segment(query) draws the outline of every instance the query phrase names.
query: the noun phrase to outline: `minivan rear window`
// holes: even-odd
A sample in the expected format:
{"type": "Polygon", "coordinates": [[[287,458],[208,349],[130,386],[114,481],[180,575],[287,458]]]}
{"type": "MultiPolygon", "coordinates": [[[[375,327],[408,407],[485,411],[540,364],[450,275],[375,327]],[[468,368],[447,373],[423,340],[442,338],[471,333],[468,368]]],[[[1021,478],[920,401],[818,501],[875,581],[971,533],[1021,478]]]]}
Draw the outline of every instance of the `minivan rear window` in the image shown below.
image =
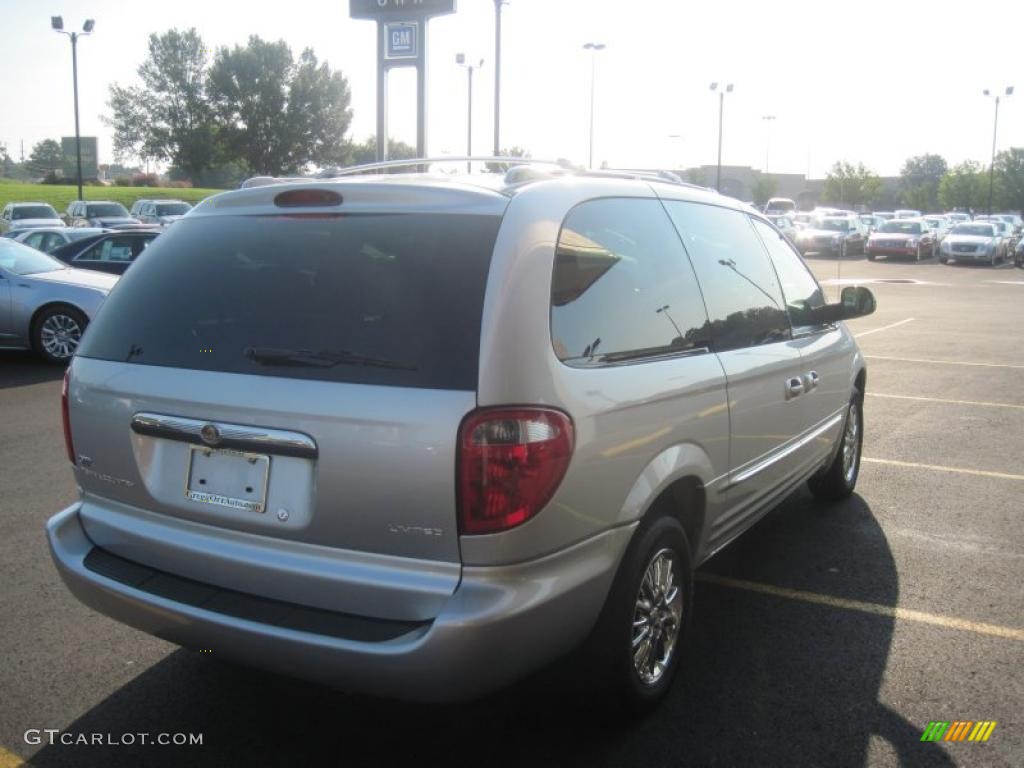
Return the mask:
{"type": "Polygon", "coordinates": [[[186,217],[154,241],[122,277],[85,336],[77,354],[85,357],[180,368],[343,382],[444,389],[476,390],[481,318],[488,269],[500,221],[496,215],[428,214],[295,215],[186,217]]]}

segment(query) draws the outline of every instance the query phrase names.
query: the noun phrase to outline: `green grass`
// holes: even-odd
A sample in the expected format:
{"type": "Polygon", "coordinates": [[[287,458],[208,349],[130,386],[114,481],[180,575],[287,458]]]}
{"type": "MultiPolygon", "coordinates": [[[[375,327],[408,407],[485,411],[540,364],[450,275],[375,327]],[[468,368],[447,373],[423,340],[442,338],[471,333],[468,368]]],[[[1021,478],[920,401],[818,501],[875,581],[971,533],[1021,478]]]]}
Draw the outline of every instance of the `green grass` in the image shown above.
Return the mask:
{"type": "MultiPolygon", "coordinates": [[[[178,199],[194,203],[224,190],[188,188],[158,188],[136,187],[96,187],[85,186],[82,191],[86,200],[121,202],[128,209],[139,198],[161,199],[168,198],[178,199]]],[[[0,179],[0,208],[10,202],[46,202],[53,206],[59,213],[63,213],[70,202],[77,199],[77,186],[72,186],[18,183],[8,183],[0,179]]]]}

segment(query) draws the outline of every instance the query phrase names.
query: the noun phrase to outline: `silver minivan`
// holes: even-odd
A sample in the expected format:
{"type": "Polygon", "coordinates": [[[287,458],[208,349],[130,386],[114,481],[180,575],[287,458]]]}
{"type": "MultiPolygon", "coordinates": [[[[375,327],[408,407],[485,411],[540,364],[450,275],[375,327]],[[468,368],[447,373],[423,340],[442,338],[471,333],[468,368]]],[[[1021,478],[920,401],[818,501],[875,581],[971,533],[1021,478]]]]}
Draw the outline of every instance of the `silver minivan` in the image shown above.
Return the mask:
{"type": "Polygon", "coordinates": [[[389,175],[267,185],[225,193],[205,201],[158,239],[125,274],[88,330],[66,376],[63,404],[66,443],[81,498],[48,521],[49,544],[60,575],[79,600],[110,617],[183,646],[350,690],[418,700],[466,699],[493,691],[577,649],[593,663],[594,679],[629,706],[651,705],[667,691],[684,650],[694,571],[804,482],[825,502],[850,495],[859,475],[865,362],[843,320],[873,312],[871,292],[852,286],[832,305],[791,244],[759,212],[711,191],[634,176],[522,173],[507,176],[389,175]]]}

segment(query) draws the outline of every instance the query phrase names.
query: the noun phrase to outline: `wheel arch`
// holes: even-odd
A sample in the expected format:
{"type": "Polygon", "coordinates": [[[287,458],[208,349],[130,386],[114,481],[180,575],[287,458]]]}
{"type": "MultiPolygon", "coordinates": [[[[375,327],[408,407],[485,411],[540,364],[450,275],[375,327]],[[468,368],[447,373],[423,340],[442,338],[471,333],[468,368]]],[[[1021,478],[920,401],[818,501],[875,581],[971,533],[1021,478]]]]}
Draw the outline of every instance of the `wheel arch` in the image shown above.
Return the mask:
{"type": "Polygon", "coordinates": [[[36,346],[36,325],[43,313],[52,308],[65,307],[73,310],[81,314],[86,320],[87,325],[91,321],[88,312],[83,308],[70,301],[64,300],[51,300],[41,305],[34,310],[29,320],[27,338],[30,345],[34,350],[36,346]]]}

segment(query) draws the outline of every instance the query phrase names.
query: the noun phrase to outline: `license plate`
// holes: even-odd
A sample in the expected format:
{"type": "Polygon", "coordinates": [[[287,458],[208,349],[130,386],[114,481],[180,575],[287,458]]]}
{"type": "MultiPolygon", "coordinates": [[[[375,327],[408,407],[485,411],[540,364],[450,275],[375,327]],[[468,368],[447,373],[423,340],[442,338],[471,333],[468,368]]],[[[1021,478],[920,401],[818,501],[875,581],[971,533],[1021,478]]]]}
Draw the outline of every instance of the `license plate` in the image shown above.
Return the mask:
{"type": "Polygon", "coordinates": [[[260,513],[265,511],[268,478],[270,461],[269,456],[229,450],[217,450],[191,445],[190,449],[184,495],[192,501],[260,513]]]}

